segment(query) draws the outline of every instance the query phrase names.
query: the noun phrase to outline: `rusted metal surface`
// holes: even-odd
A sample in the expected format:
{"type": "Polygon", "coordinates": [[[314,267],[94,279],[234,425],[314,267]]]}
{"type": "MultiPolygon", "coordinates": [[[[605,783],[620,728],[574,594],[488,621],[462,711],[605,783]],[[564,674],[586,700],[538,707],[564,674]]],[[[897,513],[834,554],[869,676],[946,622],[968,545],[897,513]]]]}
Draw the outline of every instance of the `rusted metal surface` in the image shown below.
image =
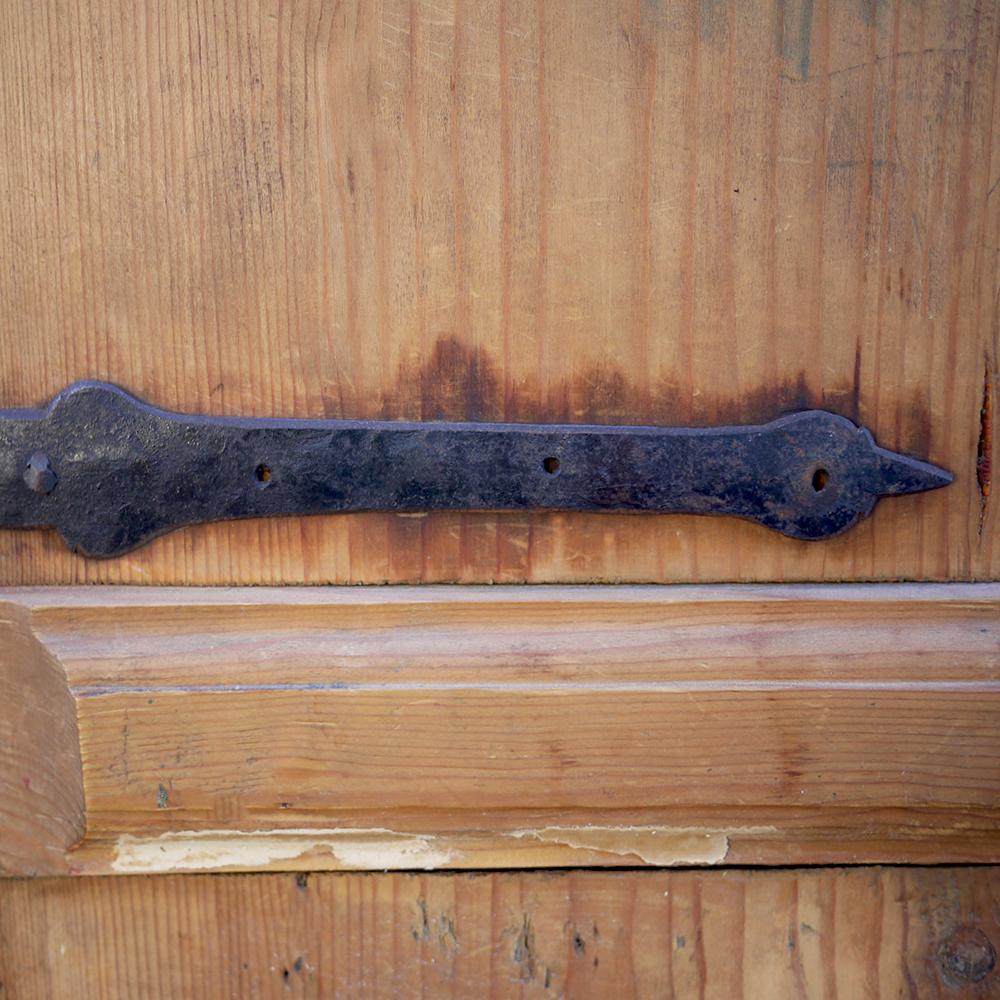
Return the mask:
{"type": "Polygon", "coordinates": [[[933,465],[877,447],[869,432],[841,416],[818,410],[799,412],[763,425],[707,428],[430,422],[424,423],[220,418],[175,414],[152,407],[106,383],[80,382],[66,389],[43,410],[0,410],[0,526],[11,528],[53,526],[74,550],[95,557],[117,556],[179,526],[223,519],[356,511],[499,510],[536,509],[714,514],[745,517],[796,539],[817,540],[837,535],[871,511],[878,497],[915,493],[949,484],[952,475],[933,465]]]}

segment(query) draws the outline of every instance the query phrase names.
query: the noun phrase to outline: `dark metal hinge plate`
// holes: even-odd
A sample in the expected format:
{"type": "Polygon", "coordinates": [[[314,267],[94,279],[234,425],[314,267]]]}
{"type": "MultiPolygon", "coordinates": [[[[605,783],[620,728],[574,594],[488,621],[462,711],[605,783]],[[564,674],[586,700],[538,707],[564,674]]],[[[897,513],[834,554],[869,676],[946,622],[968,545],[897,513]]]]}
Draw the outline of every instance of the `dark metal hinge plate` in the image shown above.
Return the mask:
{"type": "Polygon", "coordinates": [[[730,515],[749,519],[793,538],[815,540],[838,535],[869,513],[879,497],[915,493],[947,485],[953,477],[939,467],[878,447],[868,431],[837,415],[819,410],[799,412],[764,425],[708,428],[216,418],[176,414],[153,407],[106,383],[80,382],[63,391],[45,410],[0,410],[0,527],[55,526],[70,547],[89,556],[117,556],[179,526],[224,519],[355,511],[514,510],[625,511],[730,515]]]}

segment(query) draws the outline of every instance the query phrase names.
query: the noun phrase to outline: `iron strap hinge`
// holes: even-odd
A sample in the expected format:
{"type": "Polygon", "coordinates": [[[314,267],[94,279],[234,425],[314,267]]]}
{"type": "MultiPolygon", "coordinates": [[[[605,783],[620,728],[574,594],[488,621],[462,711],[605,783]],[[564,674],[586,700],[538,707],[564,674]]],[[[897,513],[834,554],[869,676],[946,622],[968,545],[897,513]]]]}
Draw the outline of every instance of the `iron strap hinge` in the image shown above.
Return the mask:
{"type": "Polygon", "coordinates": [[[0,527],[54,526],[71,548],[89,556],[115,557],[177,527],[222,519],[360,511],[496,510],[633,511],[730,515],[745,518],[797,539],[824,539],[844,531],[870,512],[879,497],[915,493],[948,485],[953,476],[933,465],[877,447],[871,434],[845,418],[822,410],[801,411],[763,425],[707,428],[231,418],[176,414],[149,406],[110,384],[90,381],[70,386],[42,410],[0,410],[0,527]]]}

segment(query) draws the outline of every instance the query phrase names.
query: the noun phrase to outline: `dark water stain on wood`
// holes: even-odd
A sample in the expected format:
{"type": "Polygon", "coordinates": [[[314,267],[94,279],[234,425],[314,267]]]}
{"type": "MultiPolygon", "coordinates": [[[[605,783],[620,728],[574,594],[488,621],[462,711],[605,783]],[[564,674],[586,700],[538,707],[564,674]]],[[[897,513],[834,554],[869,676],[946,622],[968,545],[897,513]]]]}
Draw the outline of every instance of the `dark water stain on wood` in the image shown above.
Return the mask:
{"type": "Polygon", "coordinates": [[[779,6],[774,32],[776,49],[786,64],[791,64],[783,75],[788,78],[806,81],[809,76],[811,53],[811,38],[813,18],[813,0],[802,0],[801,7],[798,13],[798,24],[795,23],[795,8],[788,0],[782,0],[779,6]],[[794,71],[797,75],[792,77],[794,71]]]}
{"type": "Polygon", "coordinates": [[[534,933],[530,916],[526,912],[523,916],[522,924],[517,933],[512,952],[512,960],[518,971],[518,978],[522,983],[531,981],[535,979],[537,969],[536,964],[534,933]]]}
{"type": "MultiPolygon", "coordinates": [[[[373,411],[344,415],[397,420],[508,421],[518,423],[629,424],[665,427],[716,427],[763,424],[788,414],[811,409],[828,410],[870,429],[881,446],[935,462],[944,456],[932,456],[932,424],[926,388],[917,387],[891,406],[868,411],[861,392],[862,344],[856,343],[852,370],[818,389],[804,371],[757,385],[734,397],[714,396],[708,386],[694,394],[667,373],[640,385],[622,366],[607,357],[589,359],[574,374],[543,382],[534,371],[512,381],[505,392],[501,366],[486,348],[468,345],[448,333],[438,338],[424,364],[414,360],[398,365],[395,387],[383,396],[373,411]]],[[[411,551],[423,529],[419,520],[393,521],[393,551],[411,551]]],[[[983,473],[988,476],[989,457],[983,473]]]]}
{"type": "Polygon", "coordinates": [[[802,80],[807,80],[809,75],[811,42],[811,36],[813,13],[813,0],[803,0],[798,43],[799,53],[799,72],[802,80]]]}
{"type": "Polygon", "coordinates": [[[860,0],[860,13],[865,25],[869,27],[881,20],[885,5],[885,0],[860,0]]]}
{"type": "Polygon", "coordinates": [[[428,941],[430,938],[430,924],[427,905],[425,900],[422,896],[417,898],[416,903],[419,913],[419,927],[410,928],[412,936],[415,941],[428,941]]]}
{"type": "Polygon", "coordinates": [[[501,387],[495,366],[486,352],[478,348],[470,349],[453,336],[437,340],[429,361],[422,369],[420,381],[423,420],[455,419],[474,420],[498,420],[501,409],[501,387]]]}
{"type": "Polygon", "coordinates": [[[730,7],[726,0],[699,0],[698,11],[698,25],[700,41],[709,43],[724,44],[728,38],[730,7]]]}
{"type": "MultiPolygon", "coordinates": [[[[607,358],[590,358],[574,373],[543,385],[535,372],[513,380],[505,396],[501,367],[483,347],[471,347],[450,333],[437,339],[425,363],[408,362],[399,365],[395,387],[381,398],[376,415],[386,419],[624,424],[664,426],[716,426],[766,423],[788,413],[820,407],[862,424],[860,344],[856,346],[853,371],[844,381],[813,390],[805,372],[751,388],[738,396],[717,396],[703,389],[698,395],[682,390],[670,375],[661,375],[649,386],[632,379],[624,367],[607,358]]],[[[923,394],[916,394],[900,407],[899,440],[880,440],[880,444],[924,456],[930,441],[930,420],[923,394]]]]}
{"type": "Polygon", "coordinates": [[[932,439],[932,422],[930,413],[923,394],[918,394],[900,408],[902,418],[898,441],[880,441],[883,446],[894,448],[921,458],[929,458],[932,439]]]}

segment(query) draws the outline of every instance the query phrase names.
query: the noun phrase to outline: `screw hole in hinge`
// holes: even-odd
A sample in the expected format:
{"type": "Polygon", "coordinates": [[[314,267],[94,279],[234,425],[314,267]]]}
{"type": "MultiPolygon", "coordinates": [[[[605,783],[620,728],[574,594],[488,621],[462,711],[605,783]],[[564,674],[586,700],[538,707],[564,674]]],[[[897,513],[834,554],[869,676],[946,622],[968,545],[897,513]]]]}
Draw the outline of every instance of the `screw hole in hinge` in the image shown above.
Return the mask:
{"type": "Polygon", "coordinates": [[[268,465],[261,463],[255,468],[255,476],[258,487],[263,488],[269,486],[272,480],[272,471],[268,465]]]}
{"type": "Polygon", "coordinates": [[[812,486],[815,492],[822,492],[828,484],[829,480],[829,472],[824,468],[819,468],[814,471],[812,478],[812,486]]]}
{"type": "Polygon", "coordinates": [[[551,475],[553,475],[558,472],[560,465],[559,459],[554,456],[548,456],[543,459],[542,466],[545,472],[551,475]]]}

